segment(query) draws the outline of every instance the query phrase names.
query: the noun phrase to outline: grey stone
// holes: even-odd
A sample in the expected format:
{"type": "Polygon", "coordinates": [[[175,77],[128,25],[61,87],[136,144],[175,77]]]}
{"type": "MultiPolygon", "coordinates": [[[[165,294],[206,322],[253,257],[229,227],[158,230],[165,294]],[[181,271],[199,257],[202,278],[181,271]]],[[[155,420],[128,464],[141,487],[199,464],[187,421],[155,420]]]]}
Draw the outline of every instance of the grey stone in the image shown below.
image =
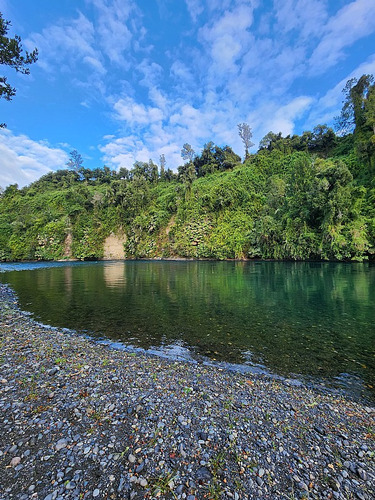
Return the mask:
{"type": "Polygon", "coordinates": [[[136,473],[141,473],[143,471],[145,464],[143,461],[136,469],[136,473]]]}
{"type": "Polygon", "coordinates": [[[208,481],[210,480],[212,476],[210,470],[209,472],[208,468],[203,466],[196,470],[196,478],[199,480],[208,481]]]}
{"type": "Polygon", "coordinates": [[[62,438],[56,443],[55,448],[56,451],[59,451],[67,446],[67,440],[64,438],[62,438]]]}
{"type": "Polygon", "coordinates": [[[263,480],[258,476],[257,475],[256,480],[257,484],[260,486],[264,485],[263,484],[263,480]]]}
{"type": "Polygon", "coordinates": [[[368,477],[368,476],[365,470],[359,467],[357,470],[357,473],[360,478],[365,481],[367,481],[368,477]]]}

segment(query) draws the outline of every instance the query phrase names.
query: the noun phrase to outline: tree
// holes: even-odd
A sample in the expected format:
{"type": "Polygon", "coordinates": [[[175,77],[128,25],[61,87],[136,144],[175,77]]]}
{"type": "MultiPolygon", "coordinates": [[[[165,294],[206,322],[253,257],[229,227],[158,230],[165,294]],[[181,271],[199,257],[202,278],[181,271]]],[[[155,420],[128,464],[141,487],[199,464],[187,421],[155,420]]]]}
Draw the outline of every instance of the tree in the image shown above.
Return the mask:
{"type": "Polygon", "coordinates": [[[248,158],[249,154],[249,149],[255,144],[251,141],[252,135],[251,127],[246,123],[239,123],[238,126],[239,135],[244,144],[245,148],[245,160],[248,158]]]}
{"type": "Polygon", "coordinates": [[[195,156],[195,152],[192,148],[190,144],[186,143],[185,143],[181,151],[181,155],[184,160],[189,162],[192,163],[195,156]]]}
{"type": "Polygon", "coordinates": [[[337,131],[342,135],[353,132],[356,129],[362,127],[366,120],[365,113],[365,103],[371,88],[373,88],[374,79],[373,75],[362,75],[360,79],[353,78],[348,80],[343,90],[345,97],[342,109],[340,116],[335,118],[337,131]]]}
{"type": "Polygon", "coordinates": [[[162,154],[160,156],[160,179],[163,180],[165,179],[165,171],[166,161],[165,156],[166,155],[162,154]]]}
{"type": "MultiPolygon", "coordinates": [[[[9,38],[6,36],[8,32],[11,23],[3,19],[1,12],[0,14],[0,64],[9,66],[15,69],[15,71],[24,74],[29,74],[30,72],[28,66],[37,61],[38,52],[36,48],[30,53],[26,51],[24,55],[20,37],[16,34],[14,38],[9,38]]],[[[0,97],[10,101],[16,93],[16,89],[9,84],[6,77],[0,77],[0,97]]],[[[0,127],[5,127],[5,124],[0,124],[0,127]]]]}
{"type": "Polygon", "coordinates": [[[280,138],[281,134],[275,134],[274,132],[270,131],[263,137],[259,143],[259,150],[263,150],[267,149],[268,150],[272,150],[273,148],[274,143],[280,138]]]}
{"type": "Polygon", "coordinates": [[[195,156],[195,152],[192,148],[190,144],[185,143],[181,151],[181,156],[187,163],[183,166],[178,167],[178,173],[179,177],[182,181],[187,187],[187,191],[190,191],[191,185],[196,175],[195,168],[193,161],[195,156]]]}
{"type": "Polygon", "coordinates": [[[215,172],[216,171],[224,171],[232,168],[241,162],[241,158],[233,152],[229,146],[221,147],[214,145],[215,144],[211,141],[203,146],[204,148],[200,156],[196,156],[194,160],[195,171],[198,178],[215,172]]]}
{"type": "Polygon", "coordinates": [[[373,136],[375,136],[375,85],[371,85],[373,86],[369,89],[367,100],[365,103],[365,117],[367,125],[372,128],[373,136]]]}
{"type": "Polygon", "coordinates": [[[83,161],[82,157],[78,152],[77,150],[74,150],[69,153],[70,154],[70,158],[68,162],[65,164],[69,167],[67,168],[74,170],[76,173],[82,167],[83,161]]]}
{"type": "Polygon", "coordinates": [[[333,129],[324,125],[318,125],[314,127],[308,146],[308,150],[313,153],[315,152],[323,154],[325,157],[333,149],[336,143],[336,137],[333,129]]]}

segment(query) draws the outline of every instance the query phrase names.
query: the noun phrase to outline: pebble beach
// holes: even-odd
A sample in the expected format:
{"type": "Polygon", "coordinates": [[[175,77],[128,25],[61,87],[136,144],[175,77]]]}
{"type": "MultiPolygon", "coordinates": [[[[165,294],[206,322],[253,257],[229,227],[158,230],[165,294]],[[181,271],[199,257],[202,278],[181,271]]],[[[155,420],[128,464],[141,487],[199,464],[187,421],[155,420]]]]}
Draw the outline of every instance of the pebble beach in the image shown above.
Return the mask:
{"type": "Polygon", "coordinates": [[[0,285],[0,500],[125,499],[159,498],[164,499],[351,499],[370,500],[375,498],[375,408],[367,403],[356,402],[342,395],[320,391],[293,380],[274,379],[265,375],[246,375],[198,363],[179,362],[113,349],[77,334],[40,325],[18,307],[17,298],[8,286],[0,285]]]}

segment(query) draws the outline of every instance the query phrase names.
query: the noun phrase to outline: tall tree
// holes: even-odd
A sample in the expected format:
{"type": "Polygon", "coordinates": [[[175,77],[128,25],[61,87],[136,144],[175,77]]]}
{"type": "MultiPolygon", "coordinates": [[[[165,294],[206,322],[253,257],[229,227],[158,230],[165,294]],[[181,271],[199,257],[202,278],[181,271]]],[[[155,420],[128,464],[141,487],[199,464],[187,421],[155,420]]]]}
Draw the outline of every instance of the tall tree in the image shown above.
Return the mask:
{"type": "Polygon", "coordinates": [[[251,141],[252,137],[252,133],[251,128],[247,123],[239,123],[238,126],[239,135],[244,144],[245,148],[245,160],[248,158],[249,154],[249,149],[255,144],[251,141]]]}
{"type": "Polygon", "coordinates": [[[374,75],[362,75],[358,81],[354,78],[348,81],[344,89],[345,98],[340,116],[336,119],[337,125],[342,135],[346,132],[353,132],[355,149],[359,158],[373,170],[375,167],[375,102],[374,94],[375,90],[374,75]]]}
{"type": "Polygon", "coordinates": [[[192,163],[195,156],[195,152],[189,143],[185,143],[181,151],[181,155],[184,160],[192,163]]]}
{"type": "Polygon", "coordinates": [[[353,132],[354,130],[363,126],[366,120],[365,111],[365,103],[369,94],[374,85],[374,79],[373,75],[362,75],[359,80],[355,78],[348,80],[343,90],[344,96],[342,111],[339,117],[336,117],[336,128],[341,135],[353,132]]]}
{"type": "Polygon", "coordinates": [[[69,153],[70,154],[70,158],[68,162],[65,164],[69,167],[67,168],[74,170],[76,173],[81,168],[83,164],[83,160],[81,155],[79,154],[77,150],[74,150],[69,153]]]}
{"type": "MultiPolygon", "coordinates": [[[[11,22],[3,19],[1,11],[0,13],[0,64],[12,67],[17,72],[24,74],[29,74],[30,72],[28,66],[37,61],[38,52],[36,48],[30,53],[26,51],[24,55],[21,42],[21,38],[17,35],[13,38],[8,38],[7,36],[11,22]]],[[[9,84],[6,77],[2,76],[0,79],[0,97],[10,101],[16,93],[16,89],[9,84]]],[[[5,127],[5,124],[0,124],[0,127],[5,127]]]]}
{"type": "Polygon", "coordinates": [[[162,154],[160,156],[160,179],[163,180],[165,179],[165,173],[166,161],[165,156],[166,155],[162,154]]]}
{"type": "Polygon", "coordinates": [[[375,85],[371,85],[373,86],[369,89],[367,100],[365,103],[365,116],[366,122],[372,129],[373,136],[375,136],[375,85]]]}
{"type": "Polygon", "coordinates": [[[187,187],[187,193],[190,192],[190,188],[193,181],[195,177],[195,167],[193,161],[195,156],[195,152],[189,143],[185,143],[181,151],[181,155],[183,159],[187,162],[184,166],[178,168],[179,177],[182,181],[187,187]]]}

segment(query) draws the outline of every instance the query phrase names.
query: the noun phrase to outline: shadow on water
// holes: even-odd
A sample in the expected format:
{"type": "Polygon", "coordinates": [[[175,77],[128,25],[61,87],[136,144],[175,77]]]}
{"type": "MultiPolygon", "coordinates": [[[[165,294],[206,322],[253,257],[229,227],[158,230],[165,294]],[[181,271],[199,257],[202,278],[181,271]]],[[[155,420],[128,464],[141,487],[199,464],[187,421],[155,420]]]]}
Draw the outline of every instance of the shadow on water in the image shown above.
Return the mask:
{"type": "Polygon", "coordinates": [[[132,346],[159,351],[178,357],[203,356],[216,361],[240,365],[244,368],[260,367],[283,376],[297,375],[343,387],[350,392],[375,393],[371,386],[375,379],[375,265],[365,263],[214,262],[127,261],[119,262],[36,265],[4,265],[0,280],[11,285],[19,297],[21,308],[32,312],[35,319],[46,324],[73,329],[132,346]]]}

